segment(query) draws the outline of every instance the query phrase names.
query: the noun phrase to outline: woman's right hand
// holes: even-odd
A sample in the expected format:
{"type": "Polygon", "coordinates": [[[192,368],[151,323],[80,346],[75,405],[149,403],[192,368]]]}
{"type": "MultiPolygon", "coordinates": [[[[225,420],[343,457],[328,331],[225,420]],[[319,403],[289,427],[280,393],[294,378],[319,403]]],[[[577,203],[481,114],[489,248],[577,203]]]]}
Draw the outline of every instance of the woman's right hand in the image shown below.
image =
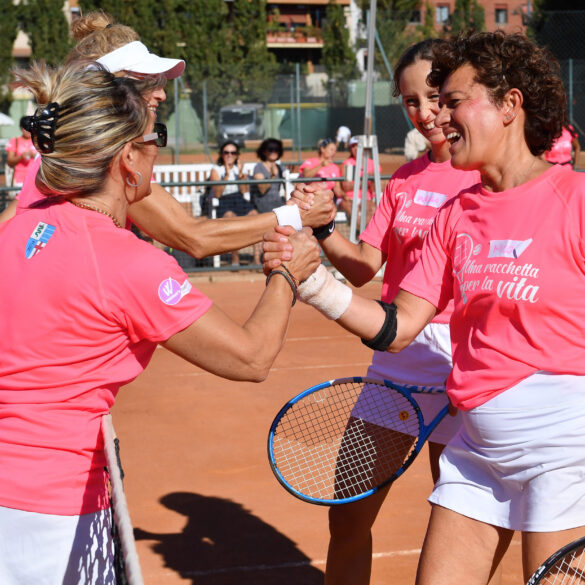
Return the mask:
{"type": "Polygon", "coordinates": [[[293,248],[292,259],[286,262],[286,267],[295,277],[299,283],[307,279],[316,270],[320,263],[320,248],[317,241],[312,235],[312,230],[309,228],[304,228],[299,232],[294,231],[289,236],[289,241],[293,248]]]}

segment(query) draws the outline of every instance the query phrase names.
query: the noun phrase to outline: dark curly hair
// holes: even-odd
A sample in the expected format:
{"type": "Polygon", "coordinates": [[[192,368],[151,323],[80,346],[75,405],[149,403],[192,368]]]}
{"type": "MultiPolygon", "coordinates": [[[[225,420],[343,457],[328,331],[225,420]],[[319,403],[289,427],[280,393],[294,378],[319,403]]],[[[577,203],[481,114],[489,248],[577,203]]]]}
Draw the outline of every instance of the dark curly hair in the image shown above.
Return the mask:
{"type": "Polygon", "coordinates": [[[523,96],[523,108],[526,114],[525,139],[532,153],[537,156],[550,149],[555,139],[560,136],[566,116],[567,99],[560,73],[559,63],[547,49],[538,46],[520,33],[507,34],[502,31],[493,32],[464,33],[446,43],[436,45],[433,49],[434,56],[432,70],[427,81],[431,86],[441,87],[449,74],[467,63],[472,66],[476,72],[475,81],[485,86],[493,103],[500,106],[508,90],[514,88],[520,90],[523,96]]]}

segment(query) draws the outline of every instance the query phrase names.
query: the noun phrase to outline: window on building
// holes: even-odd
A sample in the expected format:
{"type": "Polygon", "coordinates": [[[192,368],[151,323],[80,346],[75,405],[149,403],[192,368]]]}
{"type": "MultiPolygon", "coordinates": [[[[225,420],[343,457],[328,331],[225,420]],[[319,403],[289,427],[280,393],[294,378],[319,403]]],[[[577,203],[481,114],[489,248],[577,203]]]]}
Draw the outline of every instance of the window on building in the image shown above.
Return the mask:
{"type": "Polygon", "coordinates": [[[410,15],[410,21],[408,21],[412,24],[418,24],[422,23],[422,18],[421,11],[419,10],[413,10],[410,15]]]}
{"type": "Polygon", "coordinates": [[[504,25],[508,24],[508,9],[505,7],[496,7],[495,10],[495,21],[496,25],[504,25]]]}
{"type": "Polygon", "coordinates": [[[437,5],[435,9],[435,17],[436,23],[441,24],[446,24],[449,19],[449,5],[437,5]]]}

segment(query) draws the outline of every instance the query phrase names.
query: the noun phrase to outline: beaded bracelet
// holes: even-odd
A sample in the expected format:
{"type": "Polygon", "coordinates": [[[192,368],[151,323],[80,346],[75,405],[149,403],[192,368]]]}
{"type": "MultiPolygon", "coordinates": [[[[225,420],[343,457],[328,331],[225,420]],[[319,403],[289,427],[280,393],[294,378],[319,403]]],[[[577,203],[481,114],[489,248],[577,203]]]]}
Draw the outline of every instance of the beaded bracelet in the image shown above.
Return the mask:
{"type": "Polygon", "coordinates": [[[271,271],[268,275],[266,279],[266,284],[267,286],[270,280],[275,274],[279,274],[283,276],[287,281],[290,286],[293,293],[293,298],[292,302],[291,307],[295,305],[297,297],[297,287],[291,276],[284,271],[275,269],[271,271]]]}

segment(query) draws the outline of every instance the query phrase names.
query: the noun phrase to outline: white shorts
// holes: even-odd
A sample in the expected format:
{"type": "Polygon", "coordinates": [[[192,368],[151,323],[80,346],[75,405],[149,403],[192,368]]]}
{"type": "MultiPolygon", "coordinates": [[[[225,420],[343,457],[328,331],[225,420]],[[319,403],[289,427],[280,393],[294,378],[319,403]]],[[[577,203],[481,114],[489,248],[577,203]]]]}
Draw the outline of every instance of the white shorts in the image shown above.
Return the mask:
{"type": "MultiPolygon", "coordinates": [[[[367,372],[368,377],[390,380],[399,384],[425,386],[444,387],[452,366],[449,324],[429,323],[418,335],[411,344],[399,353],[374,352],[372,363],[367,372]]],[[[414,396],[421,409],[426,424],[433,420],[435,416],[448,402],[446,394],[415,394],[414,396]]],[[[457,432],[461,423],[459,414],[455,417],[447,415],[433,432],[429,441],[445,445],[457,432]]],[[[354,412],[366,421],[390,428],[389,423],[377,419],[375,414],[360,410],[360,399],[358,398],[354,412]]]]}
{"type": "Polygon", "coordinates": [[[440,459],[440,478],[428,501],[489,524],[514,530],[541,532],[564,530],[585,525],[585,377],[536,373],[483,405],[461,414],[463,423],[460,432],[446,447],[440,459]]]}
{"type": "Polygon", "coordinates": [[[35,513],[0,507],[0,584],[8,585],[115,585],[116,581],[113,566],[112,517],[109,509],[79,516],[64,516],[35,513]]]}

